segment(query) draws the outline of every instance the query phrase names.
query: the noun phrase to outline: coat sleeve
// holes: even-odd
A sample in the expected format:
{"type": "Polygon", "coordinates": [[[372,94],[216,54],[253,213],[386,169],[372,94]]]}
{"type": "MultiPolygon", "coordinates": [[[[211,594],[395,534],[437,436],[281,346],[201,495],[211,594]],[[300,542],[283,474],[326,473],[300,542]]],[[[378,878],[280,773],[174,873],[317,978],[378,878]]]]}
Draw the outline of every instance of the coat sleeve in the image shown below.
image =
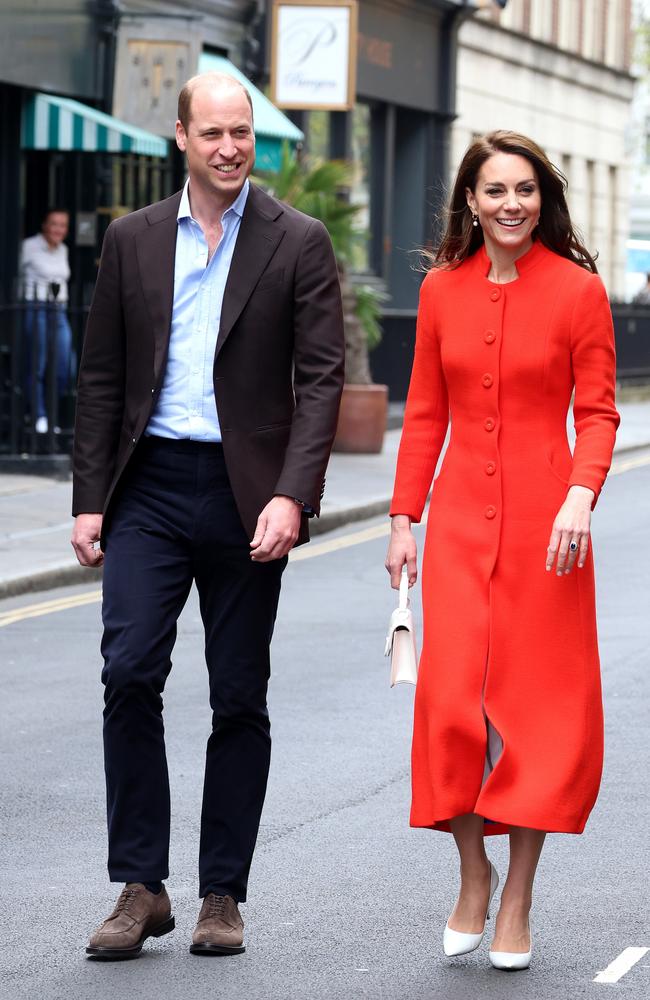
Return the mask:
{"type": "Polygon", "coordinates": [[[299,498],[318,515],[324,486],[325,473],[335,433],[343,384],[345,348],[342,306],[338,271],[330,239],[323,224],[314,220],[307,229],[298,259],[294,282],[294,382],[295,404],[289,440],[282,469],[274,493],[299,498]]]}
{"type": "Polygon", "coordinates": [[[441,362],[440,345],[435,328],[434,296],[435,274],[431,271],[421,286],[417,321],[415,353],[406,406],[390,515],[407,514],[415,523],[420,521],[447,430],[449,419],[448,393],[441,362]]]}
{"type": "Polygon", "coordinates": [[[120,266],[114,224],[110,225],[105,235],[99,271],[86,328],[79,372],[73,454],[73,514],[101,512],[114,474],[124,407],[125,385],[125,334],[120,287],[120,266]]]}
{"type": "Polygon", "coordinates": [[[575,387],[573,410],[576,440],[569,486],[580,485],[592,489],[595,495],[592,507],[596,503],[610,466],[616,433],[620,418],[615,406],[615,389],[616,365],[613,326],[610,308],[603,282],[594,274],[588,280],[574,307],[571,330],[571,356],[575,387]]]}

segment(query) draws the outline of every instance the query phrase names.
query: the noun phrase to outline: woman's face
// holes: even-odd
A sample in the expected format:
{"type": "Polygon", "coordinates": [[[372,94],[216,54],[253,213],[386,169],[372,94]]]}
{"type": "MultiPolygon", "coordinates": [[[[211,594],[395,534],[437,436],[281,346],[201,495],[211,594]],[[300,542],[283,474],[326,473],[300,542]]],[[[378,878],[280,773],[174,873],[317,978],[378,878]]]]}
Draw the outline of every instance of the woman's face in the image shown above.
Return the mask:
{"type": "Polygon", "coordinates": [[[482,228],[488,254],[493,250],[507,251],[518,257],[531,246],[533,232],[538,223],[541,209],[541,197],[537,173],[529,160],[519,155],[497,152],[484,162],[478,174],[475,190],[466,189],[467,202],[482,228]]]}

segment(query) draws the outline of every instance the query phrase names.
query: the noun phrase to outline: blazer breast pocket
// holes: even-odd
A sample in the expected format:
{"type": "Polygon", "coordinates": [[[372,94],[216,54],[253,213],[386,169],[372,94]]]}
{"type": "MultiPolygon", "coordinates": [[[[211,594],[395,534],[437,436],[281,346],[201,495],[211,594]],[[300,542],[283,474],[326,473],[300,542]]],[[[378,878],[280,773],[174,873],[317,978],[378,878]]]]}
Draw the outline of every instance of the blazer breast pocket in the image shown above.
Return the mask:
{"type": "Polygon", "coordinates": [[[263,275],[254,290],[254,294],[267,289],[272,289],[280,287],[283,281],[284,275],[284,268],[278,268],[263,275]]]}

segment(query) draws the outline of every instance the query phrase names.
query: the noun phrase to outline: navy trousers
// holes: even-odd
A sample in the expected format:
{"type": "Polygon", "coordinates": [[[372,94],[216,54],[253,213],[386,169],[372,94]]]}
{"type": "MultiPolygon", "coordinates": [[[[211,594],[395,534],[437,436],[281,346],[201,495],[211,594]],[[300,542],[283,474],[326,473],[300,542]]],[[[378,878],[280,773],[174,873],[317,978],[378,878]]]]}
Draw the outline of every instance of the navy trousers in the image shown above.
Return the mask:
{"type": "Polygon", "coordinates": [[[269,650],[286,559],[258,564],[251,562],[249,541],[238,514],[229,483],[221,445],[150,438],[140,444],[116,500],[107,530],[103,584],[104,740],[109,846],[108,872],[112,881],[158,881],[168,877],[170,799],[162,714],[164,685],[170,670],[178,618],[195,580],[205,632],[205,655],[208,669],[212,728],[207,744],[201,826],[199,868],[201,897],[212,891],[243,902],[265,794],[270,758],[270,727],[266,701],[270,665],[269,650]]]}

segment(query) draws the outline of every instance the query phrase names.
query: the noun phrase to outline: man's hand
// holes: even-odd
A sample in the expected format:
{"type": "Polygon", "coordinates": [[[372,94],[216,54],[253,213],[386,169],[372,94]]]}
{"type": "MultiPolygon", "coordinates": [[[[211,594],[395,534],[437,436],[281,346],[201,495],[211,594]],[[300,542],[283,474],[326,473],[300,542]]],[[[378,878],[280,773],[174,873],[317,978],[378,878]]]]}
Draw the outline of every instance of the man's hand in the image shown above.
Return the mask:
{"type": "Polygon", "coordinates": [[[281,558],[289,553],[299,534],[301,517],[301,508],[292,498],[281,496],[276,496],[265,506],[258,518],[255,534],[251,542],[251,559],[256,562],[266,562],[281,558]]]}
{"type": "Polygon", "coordinates": [[[103,517],[98,513],[86,513],[77,515],[75,519],[71,540],[78,561],[82,566],[95,567],[102,565],[104,559],[104,555],[100,548],[94,546],[100,539],[103,517]]]}

